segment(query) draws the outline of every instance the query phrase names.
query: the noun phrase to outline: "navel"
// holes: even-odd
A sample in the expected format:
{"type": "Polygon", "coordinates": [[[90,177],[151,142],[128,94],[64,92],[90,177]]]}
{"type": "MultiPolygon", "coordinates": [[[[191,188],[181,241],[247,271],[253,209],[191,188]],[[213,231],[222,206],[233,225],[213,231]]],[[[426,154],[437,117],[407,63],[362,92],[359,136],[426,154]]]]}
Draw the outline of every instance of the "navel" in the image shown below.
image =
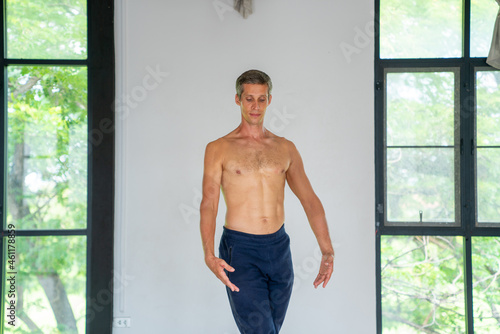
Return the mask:
{"type": "Polygon", "coordinates": [[[241,174],[241,171],[240,170],[236,170],[237,175],[238,174],[241,174]]]}

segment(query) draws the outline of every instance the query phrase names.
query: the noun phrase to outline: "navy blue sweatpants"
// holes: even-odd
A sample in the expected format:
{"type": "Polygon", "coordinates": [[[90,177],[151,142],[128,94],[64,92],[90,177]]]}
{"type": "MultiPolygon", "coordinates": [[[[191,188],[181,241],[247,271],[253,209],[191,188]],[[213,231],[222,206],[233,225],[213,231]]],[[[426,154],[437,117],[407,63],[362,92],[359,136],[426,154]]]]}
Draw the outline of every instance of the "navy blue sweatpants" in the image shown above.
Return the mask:
{"type": "Polygon", "coordinates": [[[283,226],[276,233],[262,235],[257,235],[245,233],[224,228],[219,247],[219,256],[236,270],[232,272],[226,272],[231,282],[239,288],[240,292],[232,292],[227,286],[226,288],[232,312],[240,332],[244,334],[278,334],[282,325],[291,295],[294,276],[290,248],[290,239],[283,226]]]}

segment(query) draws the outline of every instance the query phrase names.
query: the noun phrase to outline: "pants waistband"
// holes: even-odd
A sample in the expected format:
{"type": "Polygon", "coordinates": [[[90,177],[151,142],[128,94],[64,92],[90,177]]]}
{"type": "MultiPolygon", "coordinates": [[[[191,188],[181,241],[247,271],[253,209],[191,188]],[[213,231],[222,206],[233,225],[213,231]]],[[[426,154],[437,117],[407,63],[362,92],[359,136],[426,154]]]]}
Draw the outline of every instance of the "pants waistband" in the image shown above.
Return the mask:
{"type": "Polygon", "coordinates": [[[223,237],[232,239],[236,241],[245,242],[250,242],[253,244],[268,244],[280,240],[287,235],[285,230],[284,223],[279,230],[273,233],[269,234],[251,234],[233,230],[227,228],[223,225],[223,237]]]}

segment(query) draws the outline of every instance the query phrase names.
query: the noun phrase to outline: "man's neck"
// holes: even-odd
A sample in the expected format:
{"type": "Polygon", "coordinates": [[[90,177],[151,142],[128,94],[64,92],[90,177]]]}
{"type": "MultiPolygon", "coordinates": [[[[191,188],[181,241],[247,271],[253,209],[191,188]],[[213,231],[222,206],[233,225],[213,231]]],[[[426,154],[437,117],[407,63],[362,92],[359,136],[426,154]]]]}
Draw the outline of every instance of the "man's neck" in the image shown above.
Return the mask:
{"type": "Polygon", "coordinates": [[[243,121],[239,126],[237,130],[237,134],[243,137],[249,137],[256,140],[260,140],[264,139],[268,137],[268,130],[262,125],[264,124],[255,125],[251,125],[243,121]]]}

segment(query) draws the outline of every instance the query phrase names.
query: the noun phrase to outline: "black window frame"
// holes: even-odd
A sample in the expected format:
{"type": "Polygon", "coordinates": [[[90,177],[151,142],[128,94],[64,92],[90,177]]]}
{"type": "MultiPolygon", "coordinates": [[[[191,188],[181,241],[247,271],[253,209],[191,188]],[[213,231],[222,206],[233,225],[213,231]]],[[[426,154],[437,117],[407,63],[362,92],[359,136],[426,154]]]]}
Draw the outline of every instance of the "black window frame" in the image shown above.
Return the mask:
{"type": "Polygon", "coordinates": [[[486,64],[486,58],[470,57],[471,0],[463,0],[463,16],[462,20],[463,32],[462,43],[463,53],[461,58],[446,58],[380,59],[380,0],[375,0],[375,55],[374,68],[375,74],[374,93],[375,115],[375,209],[376,251],[376,306],[377,334],[382,334],[381,265],[381,236],[388,235],[401,235],[414,236],[418,235],[443,236],[462,236],[464,241],[465,303],[467,334],[474,334],[472,275],[472,250],[471,237],[491,236],[500,237],[500,227],[476,226],[475,159],[475,108],[476,104],[475,87],[475,71],[479,69],[497,70],[486,64]],[[425,226],[386,226],[385,221],[385,177],[384,172],[385,156],[384,149],[385,126],[384,107],[385,73],[386,69],[400,69],[402,68],[422,69],[429,68],[458,68],[460,79],[460,167],[460,225],[455,227],[425,226]]]}
{"type": "MultiPolygon", "coordinates": [[[[6,95],[6,67],[13,65],[87,66],[88,76],[88,198],[87,227],[83,229],[51,230],[16,230],[16,236],[56,236],[83,235],[87,237],[86,314],[86,333],[112,334],[113,306],[113,284],[114,210],[115,166],[115,135],[114,131],[115,121],[114,111],[115,95],[114,0],[87,0],[88,54],[87,59],[76,60],[54,59],[6,59],[5,22],[6,0],[4,0],[0,20],[0,43],[3,47],[0,58],[0,99],[3,115],[0,119],[0,136],[3,140],[0,150],[4,163],[0,165],[0,214],[4,220],[3,214],[5,206],[6,121],[7,114],[6,95]],[[93,140],[97,134],[99,140],[93,140]]],[[[9,234],[2,222],[2,237],[0,241],[0,254],[3,264],[4,248],[4,238],[9,234]]],[[[4,266],[0,264],[0,277],[5,280],[4,266]]],[[[6,293],[2,284],[2,296],[6,293]]],[[[4,315],[4,304],[0,313],[4,315]]]]}

